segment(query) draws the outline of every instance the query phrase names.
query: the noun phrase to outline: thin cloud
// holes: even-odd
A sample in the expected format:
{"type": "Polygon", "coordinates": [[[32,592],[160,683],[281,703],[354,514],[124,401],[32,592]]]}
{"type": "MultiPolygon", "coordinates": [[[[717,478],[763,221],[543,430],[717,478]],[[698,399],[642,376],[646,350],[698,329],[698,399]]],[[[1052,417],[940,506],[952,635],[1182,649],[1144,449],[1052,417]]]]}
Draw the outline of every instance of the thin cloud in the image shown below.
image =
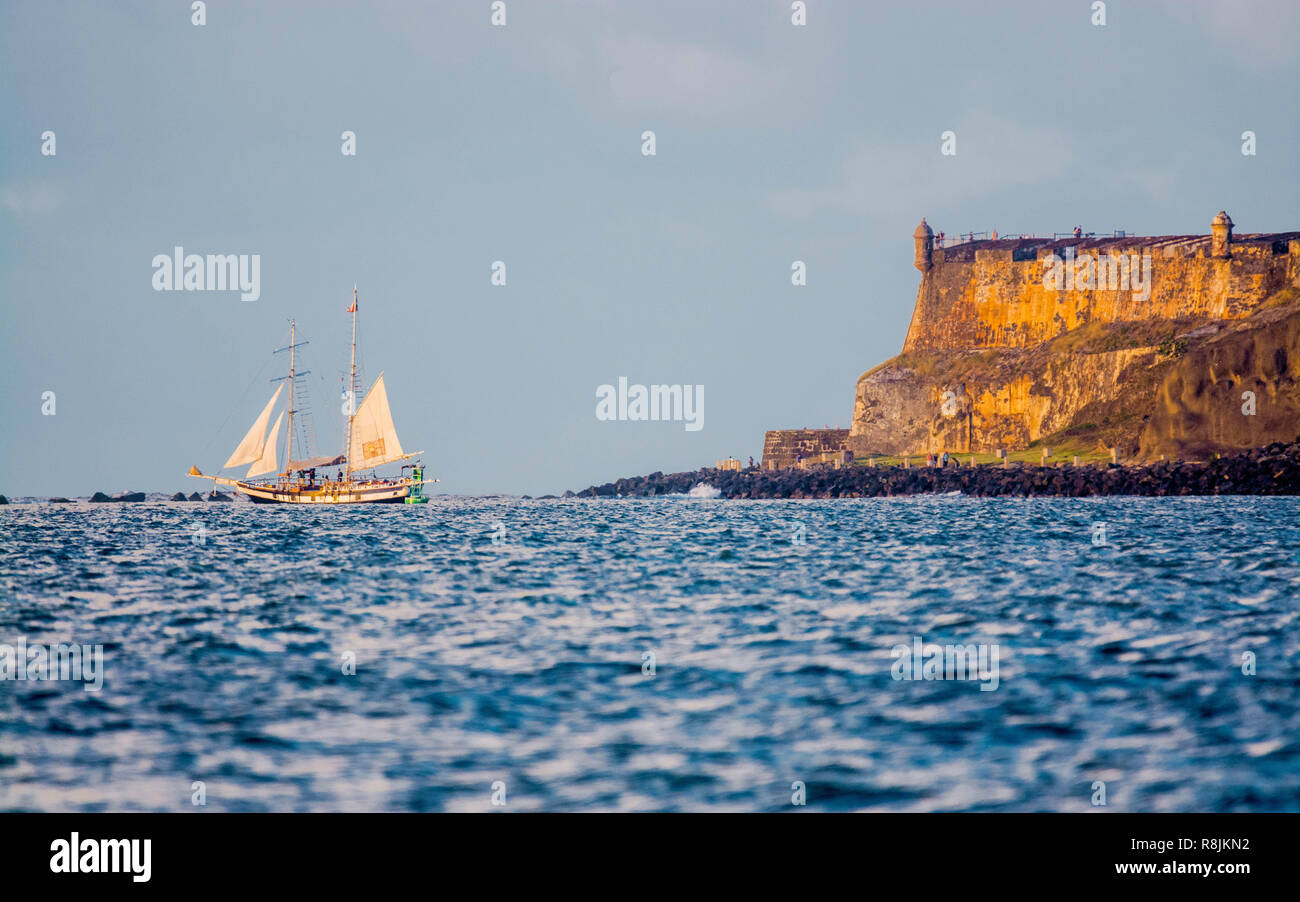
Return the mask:
{"type": "Polygon", "coordinates": [[[886,210],[912,209],[932,198],[949,205],[962,200],[995,195],[1011,187],[1040,184],[1068,173],[1075,156],[1067,138],[1061,133],[978,111],[963,115],[952,125],[957,137],[957,154],[948,158],[940,154],[940,131],[924,136],[910,136],[909,141],[859,138],[842,159],[831,182],[820,185],[789,187],[769,193],[768,206],[782,214],[802,219],[827,211],[862,216],[886,210]]]}
{"type": "Polygon", "coordinates": [[[1259,71],[1277,68],[1294,68],[1297,57],[1297,49],[1300,45],[1300,5],[1291,0],[1235,0],[1231,3],[1204,0],[1200,2],[1185,0],[1164,0],[1163,5],[1171,17],[1187,21],[1202,31],[1230,57],[1246,67],[1259,71]]]}
{"type": "Polygon", "coordinates": [[[779,73],[766,70],[757,63],[731,50],[694,43],[659,39],[642,35],[604,37],[597,41],[597,50],[605,67],[610,71],[608,82],[610,96],[617,105],[630,111],[654,113],[672,111],[703,117],[740,113],[770,102],[781,90],[785,80],[779,73]]]}

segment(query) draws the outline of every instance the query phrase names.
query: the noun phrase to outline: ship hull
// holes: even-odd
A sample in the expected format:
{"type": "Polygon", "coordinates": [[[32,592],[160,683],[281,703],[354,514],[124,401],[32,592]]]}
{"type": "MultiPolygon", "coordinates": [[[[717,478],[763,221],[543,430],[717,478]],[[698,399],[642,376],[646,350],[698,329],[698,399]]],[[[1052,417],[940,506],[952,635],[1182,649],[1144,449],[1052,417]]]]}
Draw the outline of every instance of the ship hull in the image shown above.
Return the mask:
{"type": "Polygon", "coordinates": [[[268,504],[289,504],[322,505],[375,503],[403,503],[409,494],[411,486],[409,479],[396,482],[364,483],[335,483],[322,486],[288,486],[271,484],[265,485],[236,482],[233,487],[255,503],[268,504]]]}

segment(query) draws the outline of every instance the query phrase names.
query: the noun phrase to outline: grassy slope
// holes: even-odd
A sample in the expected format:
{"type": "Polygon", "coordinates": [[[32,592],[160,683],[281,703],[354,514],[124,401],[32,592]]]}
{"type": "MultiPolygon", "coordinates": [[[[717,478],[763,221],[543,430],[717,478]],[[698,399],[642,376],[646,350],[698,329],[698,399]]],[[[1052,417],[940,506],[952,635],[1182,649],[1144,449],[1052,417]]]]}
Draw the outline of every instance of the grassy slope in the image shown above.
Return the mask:
{"type": "MultiPolygon", "coordinates": [[[[911,371],[924,382],[943,384],[970,381],[978,383],[1004,383],[1022,372],[1041,372],[1053,356],[1069,353],[1087,354],[1146,348],[1155,351],[1149,365],[1131,365],[1122,376],[1123,388],[1113,400],[1084,407],[1068,427],[1031,444],[1028,449],[1009,453],[1012,460],[1039,463],[1041,446],[1052,448],[1052,461],[1070,461],[1076,453],[1082,461],[1109,461],[1109,447],[1119,447],[1121,458],[1133,455],[1159,385],[1188,347],[1189,340],[1178,337],[1209,322],[1203,319],[1186,318],[1175,320],[1157,319],[1120,323],[1090,322],[1040,345],[1024,349],[983,349],[904,352],[864,373],[859,381],[887,367],[911,371]]],[[[1290,286],[1264,299],[1256,312],[1287,306],[1300,307],[1300,289],[1290,286]]],[[[977,463],[1001,463],[991,455],[976,455],[977,463]]],[[[881,458],[879,462],[902,463],[902,458],[881,458]]]]}

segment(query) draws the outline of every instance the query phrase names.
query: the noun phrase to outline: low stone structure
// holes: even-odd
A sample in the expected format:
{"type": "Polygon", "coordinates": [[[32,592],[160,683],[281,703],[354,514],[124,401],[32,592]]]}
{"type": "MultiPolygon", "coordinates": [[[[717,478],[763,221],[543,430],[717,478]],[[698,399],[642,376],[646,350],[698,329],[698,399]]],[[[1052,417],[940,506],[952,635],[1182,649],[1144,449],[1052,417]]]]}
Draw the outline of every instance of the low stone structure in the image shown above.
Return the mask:
{"type": "Polygon", "coordinates": [[[798,429],[794,430],[772,430],[766,432],[761,467],[766,470],[796,467],[800,462],[815,463],[832,463],[838,460],[842,462],[847,449],[850,429],[798,429]]]}

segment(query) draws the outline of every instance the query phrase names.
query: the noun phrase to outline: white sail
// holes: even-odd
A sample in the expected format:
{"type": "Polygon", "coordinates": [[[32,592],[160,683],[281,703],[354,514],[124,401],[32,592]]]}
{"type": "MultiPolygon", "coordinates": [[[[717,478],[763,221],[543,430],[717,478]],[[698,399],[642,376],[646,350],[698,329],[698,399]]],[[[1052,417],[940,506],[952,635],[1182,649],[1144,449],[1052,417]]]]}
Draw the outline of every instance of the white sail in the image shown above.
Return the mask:
{"type": "Polygon", "coordinates": [[[358,409],[353,419],[348,457],[349,465],[352,470],[366,469],[405,458],[393,424],[382,373],[358,409]]]}
{"type": "Polygon", "coordinates": [[[258,461],[263,456],[267,426],[273,408],[284,386],[283,382],[276,390],[273,396],[235,450],[223,466],[223,469],[240,466],[258,461]]]}
{"type": "Polygon", "coordinates": [[[264,453],[253,465],[246,474],[246,479],[277,471],[278,469],[276,449],[278,434],[284,415],[282,410],[276,421],[265,444],[264,453]]]}

